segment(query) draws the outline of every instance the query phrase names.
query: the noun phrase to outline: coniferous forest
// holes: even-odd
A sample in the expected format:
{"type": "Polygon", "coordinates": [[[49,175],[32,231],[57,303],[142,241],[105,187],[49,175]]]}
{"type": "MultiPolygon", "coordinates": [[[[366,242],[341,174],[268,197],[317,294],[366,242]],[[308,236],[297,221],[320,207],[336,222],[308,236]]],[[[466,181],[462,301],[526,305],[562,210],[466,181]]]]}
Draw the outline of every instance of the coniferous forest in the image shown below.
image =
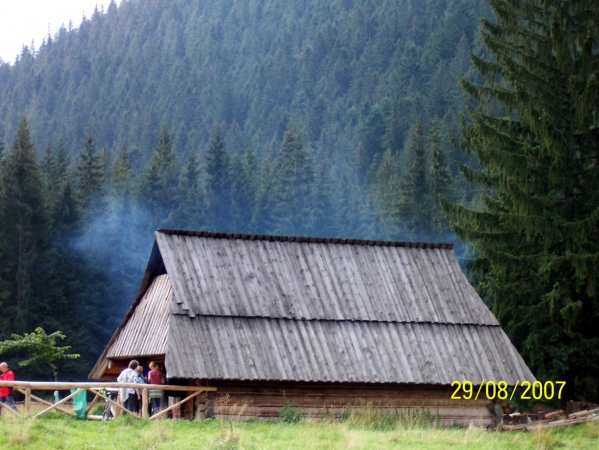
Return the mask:
{"type": "MultiPolygon", "coordinates": [[[[560,1],[535,1],[539,9],[513,6],[518,2],[494,0],[308,0],[124,0],[85,18],[79,28],[66,25],[36,48],[24,47],[14,64],[0,63],[0,258],[0,340],[41,326],[49,332],[61,330],[80,359],[61,363],[60,378],[84,378],[128,308],[138,288],[156,228],[194,229],[238,233],[456,242],[472,281],[540,379],[568,379],[575,395],[597,400],[599,381],[597,319],[596,267],[597,151],[598,146],[596,114],[598,55],[597,7],[580,0],[567,18],[554,13],[560,1]],[[582,21],[576,32],[559,32],[555,17],[567,24],[571,15],[582,21]],[[557,142],[567,134],[585,134],[585,140],[557,142]],[[573,159],[559,161],[560,148],[567,148],[573,159]],[[547,103],[531,109],[535,95],[547,103]],[[548,101],[546,92],[560,92],[548,101]],[[557,112],[569,104],[569,114],[557,112]]],[[[33,369],[20,377],[41,375],[33,369]]]]}

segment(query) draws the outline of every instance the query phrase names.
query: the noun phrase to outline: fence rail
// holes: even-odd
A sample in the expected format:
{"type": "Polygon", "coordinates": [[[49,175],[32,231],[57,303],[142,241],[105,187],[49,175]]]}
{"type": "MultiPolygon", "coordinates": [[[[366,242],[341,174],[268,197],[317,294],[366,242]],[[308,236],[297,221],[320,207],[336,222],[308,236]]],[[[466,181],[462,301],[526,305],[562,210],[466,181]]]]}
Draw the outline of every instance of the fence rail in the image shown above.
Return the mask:
{"type": "Polygon", "coordinates": [[[217,391],[215,387],[197,386],[184,386],[105,382],[39,382],[17,381],[0,381],[0,387],[4,386],[11,387],[25,396],[24,409],[24,416],[20,413],[0,403],[1,408],[19,417],[31,417],[31,411],[32,402],[37,402],[48,407],[32,416],[33,420],[53,410],[75,417],[75,413],[65,409],[62,405],[82,391],[88,391],[95,395],[94,399],[86,409],[86,415],[100,398],[107,401],[119,411],[128,413],[137,418],[148,418],[152,420],[164,416],[170,411],[180,406],[203,392],[217,391]],[[105,388],[112,389],[122,389],[131,388],[140,390],[142,399],[141,415],[129,411],[121,404],[110,399],[102,393],[105,388]],[[150,390],[186,392],[187,396],[177,403],[150,417],[148,410],[150,390]],[[78,390],[54,404],[32,394],[31,390],[73,390],[78,390]]]}

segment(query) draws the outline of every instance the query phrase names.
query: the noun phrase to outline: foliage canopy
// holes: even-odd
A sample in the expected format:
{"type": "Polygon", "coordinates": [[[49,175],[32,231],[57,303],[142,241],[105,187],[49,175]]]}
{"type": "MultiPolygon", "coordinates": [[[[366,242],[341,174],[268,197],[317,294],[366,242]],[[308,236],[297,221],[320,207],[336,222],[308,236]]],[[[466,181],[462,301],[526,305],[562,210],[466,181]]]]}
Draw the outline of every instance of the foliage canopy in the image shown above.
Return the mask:
{"type": "Polygon", "coordinates": [[[14,353],[24,351],[28,353],[29,357],[19,362],[19,367],[25,367],[40,364],[49,365],[56,382],[58,374],[55,362],[65,359],[76,359],[80,357],[80,354],[66,353],[72,348],[69,346],[57,347],[57,338],[62,340],[66,337],[62,332],[58,331],[47,335],[41,327],[37,327],[34,332],[21,335],[13,334],[11,340],[6,340],[0,343],[0,354],[5,353],[14,353]]]}
{"type": "Polygon", "coordinates": [[[483,296],[491,300],[495,314],[540,379],[566,380],[572,398],[575,389],[586,398],[598,399],[599,363],[599,158],[599,5],[593,0],[537,0],[524,2],[515,0],[490,0],[497,21],[482,20],[482,39],[493,57],[489,59],[471,55],[474,66],[486,80],[485,85],[462,80],[462,87],[474,99],[468,110],[472,122],[463,122],[461,145],[463,151],[477,156],[481,170],[462,165],[461,171],[468,182],[482,187],[481,208],[470,208],[446,201],[443,205],[450,218],[453,231],[473,246],[477,254],[472,266],[480,281],[478,287],[483,296]]]}

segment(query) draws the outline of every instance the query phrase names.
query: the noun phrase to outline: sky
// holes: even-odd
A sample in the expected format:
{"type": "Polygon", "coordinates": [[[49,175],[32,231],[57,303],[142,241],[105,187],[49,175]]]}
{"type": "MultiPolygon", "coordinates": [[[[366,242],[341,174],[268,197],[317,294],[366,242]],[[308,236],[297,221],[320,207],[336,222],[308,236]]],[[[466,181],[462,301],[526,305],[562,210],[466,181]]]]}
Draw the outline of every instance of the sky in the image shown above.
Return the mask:
{"type": "MultiPolygon", "coordinates": [[[[43,39],[48,35],[48,30],[52,36],[62,24],[68,25],[69,20],[72,20],[73,26],[78,27],[84,14],[89,18],[93,12],[96,5],[100,8],[102,3],[106,9],[111,0],[0,0],[0,57],[3,61],[12,63],[24,45],[30,45],[33,38],[37,49],[41,44],[43,39]]],[[[122,0],[116,0],[118,4],[122,0]]]]}

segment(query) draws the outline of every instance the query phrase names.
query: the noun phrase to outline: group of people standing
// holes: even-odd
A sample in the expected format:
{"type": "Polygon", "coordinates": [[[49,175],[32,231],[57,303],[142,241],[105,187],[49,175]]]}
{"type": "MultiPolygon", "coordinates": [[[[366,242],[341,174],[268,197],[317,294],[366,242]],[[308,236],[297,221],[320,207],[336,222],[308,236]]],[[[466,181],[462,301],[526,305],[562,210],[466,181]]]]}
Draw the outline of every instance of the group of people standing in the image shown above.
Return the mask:
{"type": "MultiPolygon", "coordinates": [[[[155,362],[150,362],[149,367],[149,372],[144,377],[144,370],[137,360],[132,360],[126,369],[121,372],[117,379],[118,383],[143,384],[147,384],[160,385],[165,383],[164,376],[159,365],[155,362]]],[[[123,388],[121,391],[121,400],[125,408],[132,412],[139,412],[141,409],[141,394],[139,389],[133,388],[123,388]]],[[[154,415],[160,411],[162,404],[162,390],[149,390],[150,404],[150,416],[154,415]]]]}
{"type": "MultiPolygon", "coordinates": [[[[137,360],[132,360],[126,369],[121,372],[117,379],[118,383],[162,385],[165,384],[165,377],[159,365],[155,362],[150,362],[148,373],[144,376],[144,369],[137,360]]],[[[125,408],[132,412],[139,412],[142,406],[140,389],[127,387],[121,389],[121,400],[125,408]]],[[[159,389],[155,390],[149,389],[150,406],[150,416],[157,414],[162,407],[163,391],[159,389]]],[[[17,411],[13,396],[13,388],[6,386],[0,386],[0,408],[7,406],[17,411]]],[[[7,362],[0,362],[0,381],[14,381],[15,379],[13,371],[9,369],[7,362]]]]}

